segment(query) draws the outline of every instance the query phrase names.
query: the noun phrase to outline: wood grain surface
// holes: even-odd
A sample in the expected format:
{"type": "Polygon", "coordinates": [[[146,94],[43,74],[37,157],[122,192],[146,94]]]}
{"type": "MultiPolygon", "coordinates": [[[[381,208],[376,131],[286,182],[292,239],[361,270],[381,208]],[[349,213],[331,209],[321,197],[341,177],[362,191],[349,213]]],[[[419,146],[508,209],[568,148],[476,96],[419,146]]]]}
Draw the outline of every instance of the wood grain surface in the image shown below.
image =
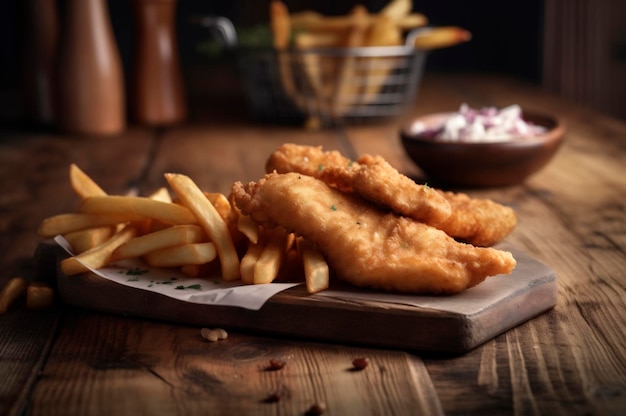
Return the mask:
{"type": "MultiPolygon", "coordinates": [[[[534,86],[513,79],[472,75],[430,75],[424,79],[412,115],[448,111],[467,101],[471,106],[519,104],[530,109],[561,115],[567,126],[566,142],[549,165],[520,186],[466,191],[474,196],[491,198],[515,208],[519,224],[506,241],[550,267],[559,278],[556,307],[464,354],[452,357],[333,343],[308,342],[287,337],[231,331],[227,340],[209,344],[200,338],[198,326],[162,322],[68,307],[60,302],[51,310],[31,311],[18,304],[0,319],[0,415],[120,414],[304,414],[312,404],[324,401],[328,414],[378,415],[383,414],[535,414],[620,415],[626,410],[626,280],[626,209],[626,124],[544,92],[534,86]],[[368,357],[371,365],[362,372],[349,371],[353,357],[368,357]],[[281,371],[264,371],[267,362],[277,356],[288,363],[281,371]],[[265,399],[275,392],[282,398],[269,404],[265,399]]],[[[305,143],[340,150],[351,157],[364,153],[381,154],[401,171],[420,181],[422,173],[404,154],[396,131],[402,120],[370,126],[354,126],[311,132],[295,126],[255,125],[224,104],[216,109],[195,109],[195,120],[181,127],[156,131],[133,126],[119,136],[100,138],[61,135],[53,131],[0,127],[0,284],[19,274],[29,279],[54,279],[31,264],[38,241],[36,230],[43,217],[74,210],[78,202],[68,186],[68,164],[75,162],[109,192],[121,194],[132,188],[143,194],[164,185],[163,172],[189,173],[204,190],[226,192],[234,180],[258,180],[268,153],[283,142],[305,143]]]]}
{"type": "MultiPolygon", "coordinates": [[[[262,333],[289,338],[406,350],[415,353],[461,354],[469,351],[498,335],[554,307],[557,299],[557,278],[550,268],[519,251],[511,250],[518,263],[511,275],[492,277],[478,287],[452,297],[396,296],[368,291],[356,291],[347,285],[335,282],[326,293],[309,295],[304,285],[291,288],[272,297],[258,310],[249,310],[238,307],[200,304],[181,301],[158,293],[115,283],[93,273],[76,276],[65,276],[60,272],[59,261],[69,255],[54,242],[46,241],[39,246],[34,260],[39,269],[50,275],[57,273],[56,285],[59,296],[65,304],[81,308],[196,326],[220,327],[256,333],[262,333]]],[[[303,281],[304,276],[292,276],[290,280],[303,281]]]]}

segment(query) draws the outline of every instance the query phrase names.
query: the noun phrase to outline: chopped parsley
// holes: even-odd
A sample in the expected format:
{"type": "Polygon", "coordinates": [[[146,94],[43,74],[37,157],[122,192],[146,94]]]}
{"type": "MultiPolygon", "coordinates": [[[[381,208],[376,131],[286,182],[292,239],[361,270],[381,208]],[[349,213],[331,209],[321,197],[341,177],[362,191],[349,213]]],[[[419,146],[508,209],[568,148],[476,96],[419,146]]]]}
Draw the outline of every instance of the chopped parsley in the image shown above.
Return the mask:
{"type": "Polygon", "coordinates": [[[139,276],[149,272],[149,270],[147,269],[141,269],[137,267],[134,268],[130,269],[128,269],[125,273],[126,275],[137,276],[139,276]]]}
{"type": "Polygon", "coordinates": [[[330,206],[330,209],[333,211],[337,211],[337,208],[334,204],[330,206]]]}
{"type": "Polygon", "coordinates": [[[192,289],[199,290],[201,289],[201,285],[199,284],[192,284],[194,285],[183,286],[185,285],[180,285],[175,287],[176,290],[181,290],[192,289]]]}

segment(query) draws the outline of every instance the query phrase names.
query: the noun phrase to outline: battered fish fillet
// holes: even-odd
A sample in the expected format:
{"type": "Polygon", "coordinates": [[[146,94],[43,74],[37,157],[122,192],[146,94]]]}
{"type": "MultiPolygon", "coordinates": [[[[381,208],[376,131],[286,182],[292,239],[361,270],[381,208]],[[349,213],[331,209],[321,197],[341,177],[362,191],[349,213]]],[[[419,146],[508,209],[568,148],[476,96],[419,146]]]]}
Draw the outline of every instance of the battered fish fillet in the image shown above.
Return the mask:
{"type": "Polygon", "coordinates": [[[452,210],[449,202],[442,195],[432,188],[418,184],[389,165],[383,158],[363,157],[356,162],[351,161],[336,151],[324,152],[321,147],[304,146],[292,144],[284,144],[271,155],[266,164],[266,173],[275,171],[279,173],[296,172],[315,177],[334,187],[346,192],[354,192],[366,199],[400,214],[434,226],[441,224],[451,216],[452,210]]]}
{"type": "Polygon", "coordinates": [[[232,188],[232,196],[235,203],[242,212],[249,215],[260,224],[267,227],[281,226],[314,243],[325,255],[329,264],[338,277],[354,285],[415,294],[453,294],[478,284],[487,277],[499,274],[510,274],[516,263],[511,253],[490,248],[477,247],[456,241],[444,232],[420,222],[382,211],[374,205],[354,195],[342,192],[313,177],[296,173],[270,173],[256,183],[252,182],[246,185],[236,181],[232,188]]]}
{"type": "Polygon", "coordinates": [[[437,190],[452,206],[452,215],[443,223],[437,227],[457,239],[478,246],[486,247],[491,246],[504,239],[515,227],[517,222],[515,212],[512,208],[497,203],[488,199],[472,198],[464,193],[456,193],[437,190]]]}
{"type": "Polygon", "coordinates": [[[427,186],[416,184],[413,180],[399,172],[381,157],[377,156],[363,155],[355,162],[351,162],[337,152],[324,152],[321,147],[302,146],[293,144],[285,144],[278,148],[270,157],[266,165],[267,172],[276,171],[280,173],[297,172],[316,177],[336,188],[346,192],[353,192],[376,204],[387,208],[401,215],[410,217],[442,230],[452,237],[479,246],[491,246],[505,238],[516,226],[515,210],[487,199],[470,198],[467,194],[462,193],[444,192],[427,186]]]}

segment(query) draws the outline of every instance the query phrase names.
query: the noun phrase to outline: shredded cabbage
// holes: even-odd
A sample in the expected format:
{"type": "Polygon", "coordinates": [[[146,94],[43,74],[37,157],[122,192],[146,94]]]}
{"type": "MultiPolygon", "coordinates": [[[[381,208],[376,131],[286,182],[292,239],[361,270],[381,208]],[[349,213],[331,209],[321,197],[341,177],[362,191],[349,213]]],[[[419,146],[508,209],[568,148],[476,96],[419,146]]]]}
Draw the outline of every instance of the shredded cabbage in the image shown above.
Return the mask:
{"type": "Polygon", "coordinates": [[[527,122],[522,117],[522,111],[519,105],[511,105],[498,111],[495,107],[486,107],[479,109],[472,109],[465,103],[460,106],[459,111],[451,116],[440,127],[429,128],[422,122],[416,122],[411,127],[411,132],[417,135],[443,141],[458,142],[494,142],[533,137],[544,133],[545,129],[540,126],[527,122]]]}

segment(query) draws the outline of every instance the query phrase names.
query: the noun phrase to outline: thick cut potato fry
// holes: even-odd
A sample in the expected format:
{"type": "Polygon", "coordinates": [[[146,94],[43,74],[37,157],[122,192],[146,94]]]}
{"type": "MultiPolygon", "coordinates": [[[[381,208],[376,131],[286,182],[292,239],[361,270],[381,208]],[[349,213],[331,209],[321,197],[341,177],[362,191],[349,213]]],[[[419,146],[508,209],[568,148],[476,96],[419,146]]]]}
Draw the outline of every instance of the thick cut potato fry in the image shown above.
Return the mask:
{"type": "MultiPolygon", "coordinates": [[[[343,58],[333,96],[333,104],[332,109],[334,117],[340,117],[352,107],[354,100],[358,98],[358,90],[359,86],[355,84],[355,69],[358,58],[349,55],[343,58]]],[[[366,36],[368,28],[367,17],[367,11],[362,5],[356,5],[351,12],[351,15],[354,19],[354,23],[348,35],[345,47],[350,48],[363,46],[366,36]]]]}
{"type": "Polygon", "coordinates": [[[166,187],[161,187],[154,192],[148,196],[148,198],[159,201],[164,202],[171,203],[173,202],[171,196],[169,192],[166,187]]]}
{"type": "Polygon", "coordinates": [[[194,224],[198,222],[193,213],[187,208],[179,204],[163,202],[145,197],[131,196],[102,196],[85,198],[78,210],[82,213],[113,215],[128,215],[130,218],[134,216],[141,219],[149,218],[173,225],[180,224],[194,224]]]}
{"type": "MultiPolygon", "coordinates": [[[[321,35],[325,34],[337,36],[345,36],[346,32],[354,25],[354,20],[352,16],[325,16],[319,13],[312,11],[303,11],[290,14],[292,30],[295,32],[317,34],[321,35]]],[[[367,14],[368,24],[372,24],[379,16],[384,15],[391,19],[397,26],[401,30],[405,31],[424,26],[429,22],[426,16],[420,13],[414,13],[402,15],[402,10],[399,10],[386,13],[372,14],[367,14]]]]}
{"type": "Polygon", "coordinates": [[[411,0],[391,0],[379,13],[388,16],[394,20],[399,20],[411,13],[413,5],[411,0]]]}
{"type": "Polygon", "coordinates": [[[70,245],[74,253],[78,254],[88,250],[108,240],[114,234],[115,228],[112,226],[108,226],[104,227],[99,227],[77,231],[71,232],[64,235],[64,237],[70,245]]]}
{"type": "Polygon", "coordinates": [[[54,302],[54,289],[47,284],[43,282],[33,282],[28,285],[26,292],[26,307],[29,309],[44,309],[48,308],[52,306],[54,302]]]}
{"type": "MultiPolygon", "coordinates": [[[[379,58],[373,57],[367,60],[361,73],[359,73],[359,77],[367,80],[363,84],[361,94],[361,99],[363,103],[370,103],[375,99],[382,88],[385,85],[387,76],[395,69],[396,62],[393,57],[379,58]]],[[[403,38],[401,31],[388,15],[380,14],[371,27],[369,31],[365,42],[367,47],[392,46],[397,46],[402,44],[403,38]]]]}
{"type": "Polygon", "coordinates": [[[7,282],[0,292],[0,315],[6,313],[13,304],[21,297],[25,295],[27,287],[27,281],[22,277],[14,277],[7,282]]]}
{"type": "Polygon", "coordinates": [[[241,279],[243,283],[248,284],[254,284],[254,280],[255,266],[259,258],[264,247],[265,243],[263,236],[261,236],[258,242],[249,244],[247,250],[245,254],[242,258],[240,263],[240,267],[241,279]]]}
{"type": "Polygon", "coordinates": [[[267,240],[262,249],[254,266],[253,284],[262,284],[271,283],[278,275],[281,266],[285,258],[286,253],[290,246],[292,241],[289,234],[283,229],[279,228],[266,231],[267,235],[267,240]]]}
{"type": "Polygon", "coordinates": [[[147,234],[142,235],[132,239],[116,248],[110,257],[112,262],[130,258],[138,258],[151,252],[170,247],[196,243],[206,242],[207,238],[205,231],[200,226],[194,225],[177,225],[147,234]]]}
{"type": "Polygon", "coordinates": [[[278,50],[285,50],[289,44],[291,33],[291,29],[290,16],[286,6],[282,1],[274,0],[270,2],[270,25],[274,41],[274,47],[278,50]]]}
{"type": "Polygon", "coordinates": [[[166,248],[150,252],[143,257],[147,264],[154,267],[176,267],[193,264],[198,265],[208,263],[214,260],[217,254],[215,244],[206,242],[208,243],[187,244],[166,248]]]}
{"type": "Polygon", "coordinates": [[[238,218],[237,225],[238,230],[253,244],[258,243],[259,239],[259,227],[256,222],[252,220],[250,216],[240,214],[238,218]]]}
{"type": "Polygon", "coordinates": [[[142,217],[125,215],[109,215],[91,214],[71,213],[69,214],[61,214],[46,218],[42,222],[38,231],[40,237],[49,238],[59,235],[64,235],[72,232],[105,226],[114,226],[128,222],[132,220],[137,220],[142,217]]]}
{"type": "Polygon", "coordinates": [[[471,40],[471,33],[464,29],[452,26],[430,28],[429,29],[419,33],[414,39],[414,48],[422,50],[429,50],[453,46],[471,40]]]}
{"type": "Polygon", "coordinates": [[[428,20],[426,16],[420,13],[412,13],[408,15],[403,17],[396,21],[397,27],[403,31],[408,31],[416,28],[425,26],[428,24],[428,20]]]}
{"type": "Polygon", "coordinates": [[[135,227],[128,225],[123,228],[115,234],[112,238],[101,244],[89,250],[78,255],[67,258],[61,261],[61,269],[66,276],[69,276],[86,272],[90,269],[86,266],[96,269],[106,266],[110,261],[110,257],[112,253],[118,246],[135,237],[137,231],[135,227]]]}
{"type": "Polygon", "coordinates": [[[218,193],[204,192],[204,194],[207,198],[213,205],[221,217],[225,220],[232,214],[232,209],[230,203],[224,194],[218,193]]]}
{"type": "Polygon", "coordinates": [[[75,193],[84,199],[85,198],[93,196],[103,196],[107,195],[105,191],[75,164],[70,164],[70,180],[71,186],[75,193]]]}
{"type": "Polygon", "coordinates": [[[329,267],[323,255],[317,250],[307,241],[301,238],[297,240],[299,250],[303,263],[306,287],[307,287],[307,292],[312,294],[327,289],[329,285],[329,267]]]}
{"type": "Polygon", "coordinates": [[[215,244],[220,260],[222,271],[222,278],[226,281],[232,281],[240,279],[239,258],[235,246],[227,225],[213,205],[206,197],[193,180],[187,176],[180,174],[166,173],[165,177],[171,187],[183,203],[195,216],[197,220],[207,233],[212,242],[215,244]]]}

